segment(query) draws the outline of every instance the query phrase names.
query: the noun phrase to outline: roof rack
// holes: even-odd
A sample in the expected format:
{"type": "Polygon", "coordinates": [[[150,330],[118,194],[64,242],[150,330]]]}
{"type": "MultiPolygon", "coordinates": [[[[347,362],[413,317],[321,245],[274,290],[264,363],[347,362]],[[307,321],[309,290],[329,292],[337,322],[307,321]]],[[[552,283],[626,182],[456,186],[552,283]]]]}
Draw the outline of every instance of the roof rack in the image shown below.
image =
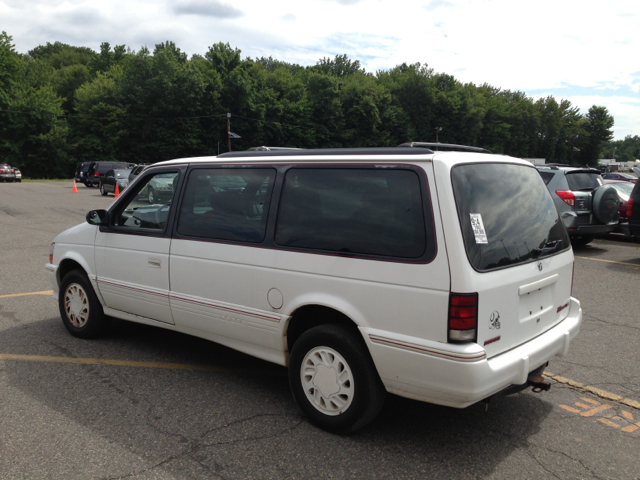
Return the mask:
{"type": "Polygon", "coordinates": [[[255,146],[257,147],[252,147],[247,150],[248,151],[273,151],[292,150],[302,150],[301,148],[291,147],[277,147],[259,146],[255,146]]]}
{"type": "Polygon", "coordinates": [[[476,152],[483,153],[487,153],[491,154],[491,151],[483,148],[452,144],[424,142],[407,142],[399,145],[399,147],[416,147],[429,148],[433,147],[438,148],[445,148],[455,150],[471,151],[476,152]]]}
{"type": "Polygon", "coordinates": [[[335,148],[313,149],[292,149],[292,148],[276,150],[259,150],[255,149],[242,151],[236,151],[223,153],[217,156],[217,158],[261,157],[278,156],[321,156],[344,155],[360,155],[364,156],[381,155],[405,155],[409,156],[416,155],[424,155],[434,153],[431,150],[420,148],[376,147],[360,147],[356,148],[335,148]]]}

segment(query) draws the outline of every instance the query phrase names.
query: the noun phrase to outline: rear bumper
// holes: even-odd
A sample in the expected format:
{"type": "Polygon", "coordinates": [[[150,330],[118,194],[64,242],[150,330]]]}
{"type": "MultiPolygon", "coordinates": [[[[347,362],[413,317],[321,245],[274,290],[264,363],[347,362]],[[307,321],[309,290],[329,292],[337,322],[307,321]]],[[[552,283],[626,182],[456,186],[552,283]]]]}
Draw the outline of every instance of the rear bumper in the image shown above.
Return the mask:
{"type": "Polygon", "coordinates": [[[465,347],[428,341],[368,328],[360,328],[384,385],[389,392],[413,399],[459,408],[464,408],[499,392],[512,385],[526,384],[528,374],[557,355],[566,355],[571,341],[579,331],[582,318],[582,311],[577,300],[571,297],[568,315],[562,322],[530,341],[504,353],[488,359],[483,349],[478,344],[471,344],[465,347]]]}
{"type": "Polygon", "coordinates": [[[568,228],[569,235],[572,236],[595,235],[608,233],[612,231],[616,228],[618,224],[616,223],[604,225],[582,225],[568,228]]]}

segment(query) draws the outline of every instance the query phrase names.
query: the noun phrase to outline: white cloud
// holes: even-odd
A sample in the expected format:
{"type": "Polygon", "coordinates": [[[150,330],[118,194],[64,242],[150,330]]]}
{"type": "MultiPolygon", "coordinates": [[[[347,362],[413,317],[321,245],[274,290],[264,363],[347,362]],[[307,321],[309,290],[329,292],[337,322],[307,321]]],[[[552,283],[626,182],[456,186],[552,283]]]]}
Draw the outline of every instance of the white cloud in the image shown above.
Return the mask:
{"type": "Polygon", "coordinates": [[[181,0],[176,3],[172,9],[174,13],[185,15],[201,15],[225,19],[234,19],[242,17],[245,15],[242,11],[234,7],[230,4],[214,0],[181,0]]]}
{"type": "Polygon", "coordinates": [[[545,90],[560,89],[571,98],[599,98],[616,117],[616,138],[628,133],[639,134],[640,106],[637,101],[640,90],[640,69],[634,59],[640,49],[640,4],[613,0],[605,5],[575,0],[540,0],[534,4],[509,0],[312,0],[165,0],[112,0],[105,2],[90,0],[0,0],[0,15],[18,50],[24,52],[38,45],[58,41],[98,49],[102,41],[139,48],[172,39],[184,52],[204,54],[210,45],[221,41],[241,49],[244,57],[268,56],[292,63],[313,64],[321,58],[343,53],[360,62],[369,71],[391,68],[402,63],[426,63],[437,71],[451,74],[463,82],[488,83],[500,88],[538,93],[545,90]],[[631,98],[628,103],[611,98],[631,98]]]}

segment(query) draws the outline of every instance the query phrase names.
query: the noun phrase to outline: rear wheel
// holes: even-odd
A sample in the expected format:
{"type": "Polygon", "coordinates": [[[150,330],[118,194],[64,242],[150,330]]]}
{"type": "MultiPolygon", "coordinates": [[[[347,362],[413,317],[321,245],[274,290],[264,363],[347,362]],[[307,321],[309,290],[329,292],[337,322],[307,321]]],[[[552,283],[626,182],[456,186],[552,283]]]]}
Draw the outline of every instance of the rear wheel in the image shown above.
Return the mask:
{"type": "Polygon", "coordinates": [[[148,195],[148,202],[149,204],[153,204],[155,203],[157,199],[155,191],[151,188],[149,188],[148,195]]]}
{"type": "Polygon", "coordinates": [[[100,184],[100,188],[99,186],[100,192],[103,196],[109,195],[108,194],[104,188],[104,186],[101,182],[100,184]]]}
{"type": "Polygon", "coordinates": [[[357,333],[341,325],[329,324],[315,327],[304,333],[295,343],[291,352],[289,368],[289,379],[292,392],[298,404],[313,424],[328,431],[339,433],[349,433],[365,426],[375,418],[384,404],[385,390],[364,342],[357,333]]]}
{"type": "Polygon", "coordinates": [[[78,270],[74,270],[65,275],[60,286],[59,299],[59,308],[62,319],[64,325],[71,334],[80,338],[93,338],[102,335],[109,325],[110,319],[104,313],[101,305],[86,275],[78,270]]]}

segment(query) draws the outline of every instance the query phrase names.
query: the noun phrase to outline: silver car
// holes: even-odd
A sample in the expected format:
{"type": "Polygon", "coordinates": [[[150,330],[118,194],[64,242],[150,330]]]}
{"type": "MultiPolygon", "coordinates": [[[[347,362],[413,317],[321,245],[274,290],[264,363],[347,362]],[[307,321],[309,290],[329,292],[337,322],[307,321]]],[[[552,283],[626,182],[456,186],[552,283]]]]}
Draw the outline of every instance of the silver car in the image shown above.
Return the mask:
{"type": "Polygon", "coordinates": [[[547,164],[536,167],[552,196],[557,209],[574,245],[586,245],[597,236],[613,231],[618,224],[620,199],[616,190],[610,185],[605,185],[599,170],[586,167],[576,167],[558,164],[547,164]]]}

